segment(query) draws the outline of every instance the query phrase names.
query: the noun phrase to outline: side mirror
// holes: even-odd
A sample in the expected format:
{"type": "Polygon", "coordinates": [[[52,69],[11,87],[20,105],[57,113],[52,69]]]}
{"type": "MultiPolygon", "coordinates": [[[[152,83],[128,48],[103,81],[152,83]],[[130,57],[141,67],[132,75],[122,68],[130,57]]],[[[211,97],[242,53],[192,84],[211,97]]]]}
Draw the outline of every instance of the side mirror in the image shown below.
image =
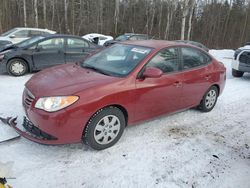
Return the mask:
{"type": "Polygon", "coordinates": [[[37,45],[35,49],[37,52],[41,51],[42,50],[42,46],[37,45]]]}
{"type": "Polygon", "coordinates": [[[17,36],[13,35],[10,35],[9,38],[15,38],[17,36]]]}
{"type": "Polygon", "coordinates": [[[158,69],[160,68],[152,67],[147,67],[144,72],[142,76],[144,78],[158,78],[162,76],[163,74],[162,70],[158,69]]]}

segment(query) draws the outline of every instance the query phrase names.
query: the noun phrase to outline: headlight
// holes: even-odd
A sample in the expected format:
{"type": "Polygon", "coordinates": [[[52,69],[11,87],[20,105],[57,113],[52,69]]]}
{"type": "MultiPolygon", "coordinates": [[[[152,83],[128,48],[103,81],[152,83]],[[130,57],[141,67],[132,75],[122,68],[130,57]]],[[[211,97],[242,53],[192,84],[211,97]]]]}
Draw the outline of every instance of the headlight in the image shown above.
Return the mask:
{"type": "Polygon", "coordinates": [[[0,54],[0,61],[3,60],[5,55],[4,54],[0,54]]]}
{"type": "Polygon", "coordinates": [[[49,112],[54,112],[65,108],[71,105],[76,102],[79,98],[78,96],[58,96],[54,97],[43,97],[38,100],[35,105],[35,108],[41,109],[46,111],[49,112]]]}

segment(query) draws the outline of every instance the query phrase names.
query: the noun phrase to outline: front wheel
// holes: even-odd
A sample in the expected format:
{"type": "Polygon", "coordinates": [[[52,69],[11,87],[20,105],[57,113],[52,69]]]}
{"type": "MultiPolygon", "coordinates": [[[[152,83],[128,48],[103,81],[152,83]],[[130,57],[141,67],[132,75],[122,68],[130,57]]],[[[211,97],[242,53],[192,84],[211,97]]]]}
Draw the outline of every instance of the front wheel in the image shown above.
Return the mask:
{"type": "Polygon", "coordinates": [[[218,95],[218,90],[216,86],[212,86],[205,94],[203,97],[203,98],[199,106],[199,109],[204,112],[208,112],[211,111],[214,107],[217,101],[218,95]]]}
{"type": "Polygon", "coordinates": [[[83,134],[83,139],[84,143],[88,145],[92,148],[98,150],[100,150],[105,149],[114,145],[120,138],[121,137],[125,127],[126,123],[126,121],[123,113],[119,108],[111,106],[100,110],[94,114],[88,123],[83,134]]]}
{"type": "Polygon", "coordinates": [[[27,63],[24,60],[16,58],[15,59],[11,59],[8,63],[7,66],[7,70],[10,75],[15,76],[21,76],[27,73],[28,69],[27,63]]]}

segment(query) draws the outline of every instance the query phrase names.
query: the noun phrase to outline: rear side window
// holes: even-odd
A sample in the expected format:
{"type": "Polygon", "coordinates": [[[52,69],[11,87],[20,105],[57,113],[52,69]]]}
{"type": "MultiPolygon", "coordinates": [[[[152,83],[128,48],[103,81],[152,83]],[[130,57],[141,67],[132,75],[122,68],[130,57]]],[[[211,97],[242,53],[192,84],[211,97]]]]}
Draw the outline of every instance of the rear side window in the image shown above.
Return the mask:
{"type": "Polygon", "coordinates": [[[89,47],[88,43],[85,41],[80,39],[74,38],[68,38],[67,41],[67,48],[80,48],[89,47]]]}
{"type": "Polygon", "coordinates": [[[177,48],[167,48],[162,50],[151,59],[147,65],[147,67],[154,67],[158,68],[164,72],[162,73],[168,73],[175,72],[179,70],[178,50],[177,48]]]}
{"type": "Polygon", "coordinates": [[[141,40],[147,40],[148,37],[143,35],[140,35],[136,37],[138,38],[136,39],[141,40]]]}
{"type": "Polygon", "coordinates": [[[29,31],[27,30],[23,30],[19,31],[15,33],[14,32],[15,37],[20,38],[27,38],[28,36],[29,31]]]}
{"type": "Polygon", "coordinates": [[[193,48],[182,48],[181,51],[182,49],[183,66],[183,68],[184,70],[193,68],[206,65],[210,63],[212,59],[207,55],[201,51],[197,49],[193,48]]]}
{"type": "Polygon", "coordinates": [[[32,37],[41,35],[41,32],[36,30],[31,30],[29,34],[29,37],[32,37]]]}

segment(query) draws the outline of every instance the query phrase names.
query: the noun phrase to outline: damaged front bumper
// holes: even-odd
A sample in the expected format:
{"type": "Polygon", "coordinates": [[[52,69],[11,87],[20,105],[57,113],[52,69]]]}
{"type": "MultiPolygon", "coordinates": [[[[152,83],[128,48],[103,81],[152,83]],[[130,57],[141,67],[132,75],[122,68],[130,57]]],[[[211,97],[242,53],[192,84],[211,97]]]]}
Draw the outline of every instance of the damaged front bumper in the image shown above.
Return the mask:
{"type": "Polygon", "coordinates": [[[44,132],[35,126],[34,125],[34,124],[25,117],[24,117],[22,125],[25,130],[25,131],[17,127],[17,122],[16,124],[17,117],[15,118],[10,117],[6,118],[0,118],[1,121],[6,124],[15,129],[15,130],[19,135],[28,139],[35,142],[43,144],[53,144],[54,141],[56,145],[57,138],[44,132]]]}

